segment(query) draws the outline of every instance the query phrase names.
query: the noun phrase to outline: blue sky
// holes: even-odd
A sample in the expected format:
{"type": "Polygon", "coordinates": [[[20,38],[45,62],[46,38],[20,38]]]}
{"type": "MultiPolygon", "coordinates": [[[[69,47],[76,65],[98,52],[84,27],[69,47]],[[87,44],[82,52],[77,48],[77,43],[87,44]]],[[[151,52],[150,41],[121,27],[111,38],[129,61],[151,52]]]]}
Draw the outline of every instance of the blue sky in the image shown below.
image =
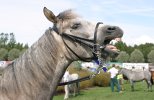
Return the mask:
{"type": "Polygon", "coordinates": [[[96,22],[101,21],[105,24],[113,25],[117,25],[121,27],[124,31],[124,35],[123,40],[125,42],[129,45],[145,43],[149,42],[154,43],[154,9],[153,4],[154,6],[154,0],[5,0],[1,0],[0,7],[0,34],[1,32],[8,33],[12,32],[15,34],[17,42],[26,43],[30,44],[31,45],[41,37],[44,33],[47,28],[52,26],[52,25],[44,16],[42,11],[44,6],[45,6],[51,10],[57,15],[60,12],[69,9],[73,9],[85,19],[91,21],[96,22]]]}

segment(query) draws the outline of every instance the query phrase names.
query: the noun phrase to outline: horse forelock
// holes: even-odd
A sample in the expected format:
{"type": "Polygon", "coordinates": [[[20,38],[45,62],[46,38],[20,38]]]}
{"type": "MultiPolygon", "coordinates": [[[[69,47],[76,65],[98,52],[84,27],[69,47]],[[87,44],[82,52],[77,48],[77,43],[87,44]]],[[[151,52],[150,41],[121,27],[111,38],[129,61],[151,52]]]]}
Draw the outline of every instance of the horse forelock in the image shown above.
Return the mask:
{"type": "Polygon", "coordinates": [[[64,31],[66,33],[70,34],[78,35],[76,36],[81,36],[85,38],[93,38],[94,28],[95,30],[95,24],[97,23],[87,21],[87,20],[82,19],[82,17],[80,16],[75,12],[71,9],[70,9],[68,10],[67,10],[63,12],[62,12],[58,15],[57,16],[58,20],[59,18],[59,23],[61,24],[57,24],[58,29],[60,29],[60,32],[64,31]],[[75,30],[78,30],[73,32],[71,31],[71,33],[70,32],[70,31],[65,31],[66,30],[70,30],[74,24],[79,24],[82,26],[79,28],[75,30]]]}
{"type": "Polygon", "coordinates": [[[75,19],[79,17],[81,17],[71,9],[68,10],[64,11],[60,13],[57,17],[62,20],[65,21],[63,20],[68,20],[75,19]]]}

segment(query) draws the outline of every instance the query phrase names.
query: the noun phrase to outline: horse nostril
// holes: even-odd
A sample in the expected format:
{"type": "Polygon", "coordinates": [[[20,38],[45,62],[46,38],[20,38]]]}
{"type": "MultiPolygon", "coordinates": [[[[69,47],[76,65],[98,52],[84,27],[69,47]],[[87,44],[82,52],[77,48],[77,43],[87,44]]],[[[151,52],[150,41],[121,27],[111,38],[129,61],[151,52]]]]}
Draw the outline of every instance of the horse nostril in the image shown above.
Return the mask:
{"type": "Polygon", "coordinates": [[[116,27],[108,27],[108,30],[116,30],[116,27]]]}
{"type": "Polygon", "coordinates": [[[110,27],[106,28],[109,30],[112,30],[112,28],[110,27]]]}

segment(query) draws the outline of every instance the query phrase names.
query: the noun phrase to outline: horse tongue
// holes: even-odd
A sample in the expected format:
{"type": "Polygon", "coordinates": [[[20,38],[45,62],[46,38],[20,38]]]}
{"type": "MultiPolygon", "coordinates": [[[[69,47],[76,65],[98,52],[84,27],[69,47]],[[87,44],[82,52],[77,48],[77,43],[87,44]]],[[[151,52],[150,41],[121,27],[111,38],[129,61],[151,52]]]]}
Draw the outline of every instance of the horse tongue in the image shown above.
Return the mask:
{"type": "Polygon", "coordinates": [[[110,45],[108,45],[105,47],[114,52],[118,52],[119,51],[116,46],[112,45],[108,44],[110,45]]]}
{"type": "Polygon", "coordinates": [[[108,56],[112,57],[116,57],[119,53],[119,51],[115,46],[108,44],[110,45],[106,45],[106,47],[104,49],[104,54],[102,54],[102,57],[106,58],[108,56]]]}

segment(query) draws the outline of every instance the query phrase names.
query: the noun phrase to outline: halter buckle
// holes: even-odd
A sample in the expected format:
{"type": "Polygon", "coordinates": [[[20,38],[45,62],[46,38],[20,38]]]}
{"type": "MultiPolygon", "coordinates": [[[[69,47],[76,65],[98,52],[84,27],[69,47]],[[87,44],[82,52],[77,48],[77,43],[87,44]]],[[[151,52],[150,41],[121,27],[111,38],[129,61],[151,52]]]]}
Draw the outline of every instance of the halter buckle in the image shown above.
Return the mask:
{"type": "Polygon", "coordinates": [[[94,54],[99,55],[100,53],[100,45],[98,44],[94,44],[93,46],[93,50],[94,54]]]}

